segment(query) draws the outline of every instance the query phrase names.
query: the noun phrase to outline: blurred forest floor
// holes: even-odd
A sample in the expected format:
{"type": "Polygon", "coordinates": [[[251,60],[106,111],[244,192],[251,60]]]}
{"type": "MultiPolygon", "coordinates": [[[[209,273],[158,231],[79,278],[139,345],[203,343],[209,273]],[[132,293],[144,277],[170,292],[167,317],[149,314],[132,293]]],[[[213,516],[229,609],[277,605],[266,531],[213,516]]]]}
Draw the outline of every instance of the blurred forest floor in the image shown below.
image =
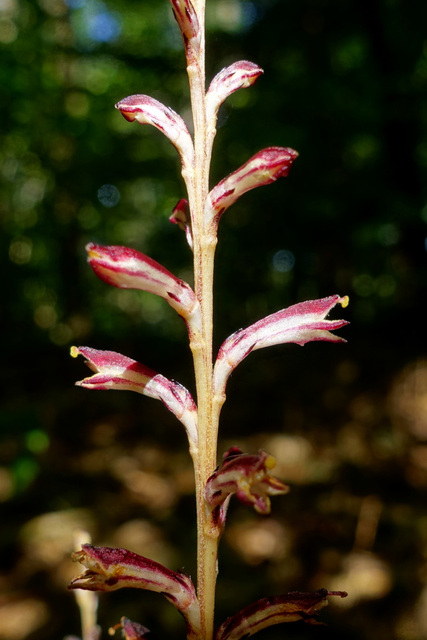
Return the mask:
{"type": "MultiPolygon", "coordinates": [[[[419,0],[208,0],[208,78],[237,59],[251,59],[266,71],[254,88],[234,94],[222,109],[212,172],[212,186],[260,149],[271,145],[292,146],[301,154],[287,179],[244,196],[221,220],[216,273],[216,346],[235,330],[292,303],[337,293],[350,296],[345,345],[309,344],[302,349],[292,344],[253,354],[231,379],[222,418],[219,456],[233,444],[251,452],[263,447],[278,459],[277,475],[291,486],[291,494],[274,500],[272,516],[262,520],[232,502],[230,522],[221,544],[217,623],[259,597],[293,590],[342,589],[351,594],[321,614],[328,628],[297,624],[265,630],[259,640],[345,638],[349,640],[419,640],[427,637],[427,362],[425,303],[427,291],[427,4],[419,0]]],[[[3,292],[0,313],[2,345],[0,443],[0,640],[57,640],[80,632],[77,606],[66,586],[79,569],[70,561],[74,530],[87,529],[96,544],[122,546],[194,575],[195,538],[192,472],[184,435],[163,407],[130,393],[104,395],[73,387],[86,373],[83,363],[68,358],[71,344],[119,351],[194,389],[184,327],[162,300],[133,291],[114,290],[96,279],[84,260],[86,242],[129,245],[153,257],[183,279],[191,280],[191,257],[182,234],[167,218],[184,193],[176,151],[156,130],[125,123],[113,104],[132,93],[146,93],[171,106],[190,123],[188,93],[180,38],[168,0],[0,0],[1,91],[0,198],[0,254],[3,292]]],[[[100,597],[100,622],[105,634],[124,614],[166,637],[185,637],[181,618],[157,595],[124,591],[100,597]]]]}

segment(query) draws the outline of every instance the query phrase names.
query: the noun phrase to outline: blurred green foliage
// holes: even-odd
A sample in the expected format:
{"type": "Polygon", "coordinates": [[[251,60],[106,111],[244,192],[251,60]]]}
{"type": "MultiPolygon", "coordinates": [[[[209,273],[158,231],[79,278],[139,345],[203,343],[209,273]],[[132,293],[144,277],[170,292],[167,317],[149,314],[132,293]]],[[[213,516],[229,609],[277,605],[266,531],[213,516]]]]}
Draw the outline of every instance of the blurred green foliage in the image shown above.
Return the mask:
{"type": "MultiPolygon", "coordinates": [[[[274,591],[313,588],[313,577],[327,565],[331,571],[352,549],[358,517],[354,501],[375,494],[384,506],[374,549],[393,573],[393,587],[387,596],[330,616],[329,637],[417,640],[417,634],[406,621],[421,607],[427,554],[425,491],[427,484],[424,444],[427,439],[423,386],[404,404],[410,377],[427,353],[422,302],[426,298],[427,185],[427,5],[421,0],[208,0],[208,77],[237,59],[251,59],[266,70],[256,87],[234,94],[222,108],[212,171],[212,185],[261,148],[271,145],[292,146],[301,154],[288,179],[245,196],[221,219],[216,278],[216,345],[237,328],[296,301],[337,293],[350,295],[348,346],[286,347],[250,357],[232,379],[222,422],[224,445],[249,437],[251,446],[264,446],[255,433],[290,433],[315,447],[308,480],[277,505],[279,521],[291,528],[295,542],[285,571],[266,560],[258,569],[238,559],[224,542],[218,608],[224,617],[253,599],[274,591]]],[[[3,402],[0,415],[0,544],[3,550],[0,584],[7,580],[9,593],[34,593],[50,607],[42,626],[28,631],[28,638],[51,640],[79,630],[75,607],[48,561],[22,568],[33,557],[25,543],[24,524],[43,513],[88,508],[100,542],[110,541],[113,530],[132,518],[153,517],[174,549],[176,566],[191,567],[194,553],[188,522],[193,522],[191,495],[184,494],[166,516],[128,499],[108,448],[122,456],[143,440],[146,452],[163,448],[164,467],[143,456],[141,463],[167,474],[171,462],[186,470],[185,440],[163,408],[127,394],[90,394],[71,386],[84,374],[79,363],[69,361],[68,346],[78,344],[121,351],[194,389],[184,326],[162,300],[136,292],[108,289],[85,265],[85,242],[129,245],[149,254],[183,279],[191,280],[191,258],[182,233],[167,220],[177,200],[185,196],[176,149],[154,129],[127,124],[113,105],[131,93],[147,93],[176,109],[191,124],[187,83],[179,34],[167,0],[0,0],[1,88],[0,197],[0,254],[3,288],[1,309],[3,402]],[[180,446],[185,463],[172,457],[180,446]]],[[[152,596],[143,612],[129,594],[115,594],[114,613],[130,615],[150,626],[152,596]]],[[[326,632],[297,627],[289,629],[289,638],[323,638],[326,632]]],[[[282,637],[283,629],[265,632],[265,638],[282,637]]],[[[166,636],[180,622],[165,620],[166,636]]],[[[104,605],[105,625],[116,623],[104,605]]]]}

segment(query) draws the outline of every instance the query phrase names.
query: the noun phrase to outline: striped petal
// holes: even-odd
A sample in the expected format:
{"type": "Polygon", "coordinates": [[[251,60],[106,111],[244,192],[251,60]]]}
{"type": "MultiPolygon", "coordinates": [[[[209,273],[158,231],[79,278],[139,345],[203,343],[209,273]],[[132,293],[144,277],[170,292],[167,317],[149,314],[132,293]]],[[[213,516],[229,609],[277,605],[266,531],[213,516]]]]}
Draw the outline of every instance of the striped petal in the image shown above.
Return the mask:
{"type": "Polygon", "coordinates": [[[192,581],[188,575],[171,571],[162,565],[142,556],[120,548],[100,547],[84,544],[81,550],[72,554],[73,559],[86,567],[87,571],[72,581],[69,588],[73,590],[77,588],[98,591],[114,591],[118,589],[127,587],[143,589],[163,594],[181,613],[187,622],[187,638],[197,638],[200,633],[200,615],[199,606],[192,581]]]}
{"type": "Polygon", "coordinates": [[[212,80],[206,95],[206,113],[208,122],[215,127],[218,110],[221,105],[229,95],[242,88],[247,88],[254,84],[257,80],[264,72],[259,66],[249,61],[244,60],[233,63],[229,66],[222,69],[212,80]]]}
{"type": "Polygon", "coordinates": [[[191,447],[197,444],[197,408],[191,395],[187,389],[178,383],[170,380],[130,358],[116,352],[99,350],[88,347],[71,347],[71,355],[76,358],[80,353],[86,359],[86,363],[95,374],[76,383],[79,386],[90,389],[101,390],[131,390],[159,400],[177,417],[186,429],[191,447]]]}
{"type": "Polygon", "coordinates": [[[310,341],[346,342],[342,338],[330,332],[349,324],[344,320],[325,320],[327,315],[335,305],[339,303],[344,307],[348,305],[348,296],[342,297],[335,295],[326,298],[303,302],[277,312],[264,318],[245,329],[241,329],[227,338],[220,348],[215,365],[214,374],[214,389],[216,394],[221,395],[225,394],[226,383],[231,373],[236,367],[251,351],[270,346],[286,343],[295,343],[301,346],[310,341]]]}
{"type": "Polygon", "coordinates": [[[290,148],[274,147],[269,147],[257,153],[238,169],[220,182],[212,189],[208,197],[208,204],[205,215],[206,223],[216,226],[221,215],[246,192],[256,187],[267,185],[275,181],[279,178],[287,176],[293,163],[298,156],[297,152],[290,148]]]}
{"type": "Polygon", "coordinates": [[[142,94],[136,94],[125,98],[117,103],[115,106],[122,114],[125,119],[131,122],[136,121],[142,124],[148,124],[152,125],[162,132],[169,139],[179,152],[183,167],[190,170],[193,164],[194,152],[193,142],[191,136],[183,119],[174,111],[152,97],[142,94]]]}
{"type": "Polygon", "coordinates": [[[249,637],[261,630],[273,625],[301,620],[310,624],[319,624],[315,618],[316,614],[329,603],[327,598],[331,596],[346,597],[348,593],[341,591],[331,592],[326,589],[321,589],[315,592],[309,593],[293,592],[273,597],[260,599],[226,620],[216,632],[214,640],[238,640],[249,637]]]}
{"type": "Polygon", "coordinates": [[[269,514],[271,509],[270,496],[288,494],[289,488],[276,478],[272,477],[270,472],[277,465],[274,457],[261,450],[256,455],[246,454],[236,447],[232,447],[224,456],[222,465],[208,478],[205,488],[205,500],[211,509],[214,521],[223,528],[225,521],[225,516],[229,497],[234,493],[243,504],[253,507],[260,514],[269,514]]]}
{"type": "Polygon", "coordinates": [[[200,310],[199,303],[193,290],[188,284],[175,276],[160,264],[147,256],[131,248],[120,246],[103,246],[90,243],[86,247],[89,263],[96,275],[101,279],[111,285],[121,288],[136,289],[153,293],[163,298],[185,319],[188,324],[194,327],[200,325],[200,310]]]}

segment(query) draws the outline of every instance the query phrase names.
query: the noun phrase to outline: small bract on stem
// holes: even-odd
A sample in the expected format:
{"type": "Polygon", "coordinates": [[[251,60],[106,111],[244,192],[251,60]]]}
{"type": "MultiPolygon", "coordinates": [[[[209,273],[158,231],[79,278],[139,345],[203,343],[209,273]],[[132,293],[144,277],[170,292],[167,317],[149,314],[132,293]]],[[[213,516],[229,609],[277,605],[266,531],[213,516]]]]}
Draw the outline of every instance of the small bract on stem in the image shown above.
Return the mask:
{"type": "MultiPolygon", "coordinates": [[[[347,306],[348,298],[337,295],[300,303],[274,313],[231,335],[223,343],[215,360],[213,356],[213,274],[218,225],[224,212],[249,190],[269,184],[288,174],[299,153],[287,147],[269,147],[258,152],[210,190],[209,172],[219,106],[235,91],[251,87],[263,72],[256,64],[244,60],[233,63],[214,76],[206,92],[205,73],[205,0],[169,0],[182,35],[187,64],[194,132],[191,136],[183,119],[171,109],[149,96],[138,94],[121,99],[116,106],[126,120],[153,126],[167,136],[178,151],[187,194],[177,204],[170,219],[182,229],[193,253],[194,289],[151,258],[128,247],[88,244],[88,262],[96,275],[111,286],[148,291],[163,298],[186,322],[194,366],[196,401],[187,389],[125,355],[86,347],[72,347],[72,356],[83,355],[94,374],[76,384],[89,389],[131,390],[160,400],[182,422],[187,434],[195,473],[197,523],[197,584],[195,589],[190,578],[127,550],[85,544],[73,557],[86,567],[86,572],[71,583],[71,589],[110,591],[126,586],[159,592],[180,611],[185,620],[188,640],[223,640],[247,637],[272,624],[300,620],[310,622],[331,595],[345,596],[343,592],[318,591],[311,594],[298,592],[261,599],[230,617],[214,632],[214,611],[219,541],[225,526],[227,511],[232,494],[260,514],[270,513],[272,496],[288,493],[288,487],[270,474],[276,463],[273,457],[264,451],[245,453],[234,447],[225,454],[222,465],[217,468],[217,441],[220,410],[226,398],[226,384],[231,373],[252,350],[284,343],[302,345],[311,341],[344,342],[333,331],[344,326],[347,321],[325,319],[337,304],[347,306]]],[[[146,627],[125,617],[117,626],[127,640],[150,637],[146,627]]]]}

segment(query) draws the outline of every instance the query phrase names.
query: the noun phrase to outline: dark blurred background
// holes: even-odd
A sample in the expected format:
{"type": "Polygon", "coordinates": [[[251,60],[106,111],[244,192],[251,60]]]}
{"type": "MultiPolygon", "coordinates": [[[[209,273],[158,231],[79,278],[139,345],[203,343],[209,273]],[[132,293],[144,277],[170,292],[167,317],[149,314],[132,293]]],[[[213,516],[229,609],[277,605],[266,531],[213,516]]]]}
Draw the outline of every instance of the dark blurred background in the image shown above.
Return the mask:
{"type": "MultiPolygon", "coordinates": [[[[254,353],[234,373],[223,412],[219,455],[232,443],[252,452],[263,446],[278,459],[277,475],[292,486],[291,494],[274,500],[272,517],[261,519],[233,502],[221,547],[217,623],[258,597],[294,590],[347,589],[350,595],[321,614],[328,627],[310,627],[301,623],[268,629],[259,635],[260,640],[292,639],[417,640],[427,637],[427,362],[426,328],[427,6],[423,0],[208,0],[208,78],[237,59],[252,59],[266,71],[255,87],[233,94],[221,111],[212,172],[212,186],[262,148],[272,145],[291,146],[301,154],[287,179],[245,195],[221,219],[215,287],[215,345],[236,329],[295,302],[336,293],[350,295],[351,306],[334,314],[351,320],[345,346],[322,343],[284,346],[254,353]]],[[[84,246],[88,241],[137,247],[191,283],[191,256],[181,231],[167,220],[173,207],[185,194],[177,154],[166,138],[152,128],[128,124],[113,107],[118,100],[133,93],[147,93],[176,109],[190,123],[189,100],[180,36],[167,0],[0,0],[1,87],[1,336],[3,400],[0,417],[0,639],[61,640],[67,634],[80,635],[78,609],[66,586],[79,569],[69,560],[75,529],[89,530],[95,543],[122,546],[194,575],[195,540],[191,466],[183,431],[160,403],[129,393],[96,393],[73,387],[87,373],[83,362],[69,359],[71,344],[119,351],[194,389],[184,325],[164,301],[148,294],[114,289],[97,280],[85,262],[84,246]]],[[[99,620],[105,632],[125,614],[153,629],[161,638],[186,636],[180,616],[157,595],[125,590],[101,597],[99,620]]]]}

